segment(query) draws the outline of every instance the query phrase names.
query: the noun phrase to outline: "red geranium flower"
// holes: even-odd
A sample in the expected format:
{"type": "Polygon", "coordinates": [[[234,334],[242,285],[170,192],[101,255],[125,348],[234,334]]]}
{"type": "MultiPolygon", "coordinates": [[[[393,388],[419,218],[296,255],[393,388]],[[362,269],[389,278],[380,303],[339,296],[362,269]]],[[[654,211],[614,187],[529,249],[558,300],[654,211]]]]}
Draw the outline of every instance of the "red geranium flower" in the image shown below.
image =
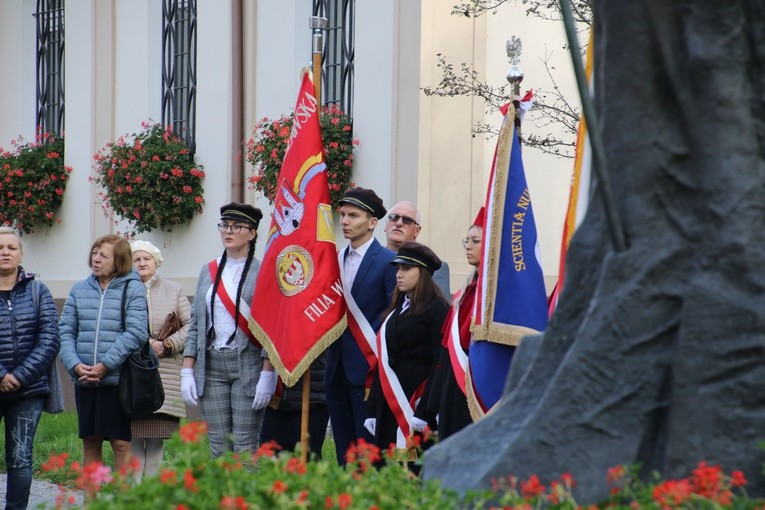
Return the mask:
{"type": "Polygon", "coordinates": [[[191,422],[180,428],[180,434],[181,438],[184,443],[198,443],[207,432],[207,426],[205,422],[195,421],[197,422],[191,422]]]}
{"type": "Polygon", "coordinates": [[[545,487],[540,481],[537,475],[531,475],[526,482],[521,481],[521,492],[524,497],[535,497],[541,494],[545,491],[545,487]]]}

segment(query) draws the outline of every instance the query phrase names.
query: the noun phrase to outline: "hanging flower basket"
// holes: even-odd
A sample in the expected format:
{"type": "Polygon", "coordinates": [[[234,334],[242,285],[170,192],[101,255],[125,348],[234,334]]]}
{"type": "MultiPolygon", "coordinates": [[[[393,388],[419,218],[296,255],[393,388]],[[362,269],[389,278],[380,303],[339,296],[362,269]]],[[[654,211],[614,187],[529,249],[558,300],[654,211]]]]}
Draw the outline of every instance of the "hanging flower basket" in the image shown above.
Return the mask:
{"type": "Polygon", "coordinates": [[[13,150],[9,151],[0,149],[0,224],[14,227],[24,234],[30,234],[45,226],[49,227],[62,221],[55,215],[60,206],[72,168],[64,164],[64,137],[38,132],[35,142],[24,143],[22,138],[12,141],[13,150]]]}
{"type": "MultiPolygon", "coordinates": [[[[294,114],[284,115],[276,119],[263,118],[256,124],[252,138],[247,141],[245,149],[247,161],[255,167],[255,173],[248,180],[250,187],[260,192],[273,204],[280,172],[293,122],[294,114]]],[[[336,107],[322,107],[320,122],[331,202],[335,206],[349,188],[353,187],[351,180],[353,157],[353,148],[360,143],[352,138],[352,118],[336,107]]]]}
{"type": "Polygon", "coordinates": [[[204,202],[204,190],[201,184],[205,174],[201,166],[196,165],[185,142],[170,127],[164,128],[159,124],[143,123],[141,132],[128,135],[108,144],[95,155],[95,176],[90,179],[101,188],[98,193],[106,217],[110,217],[112,213],[129,223],[131,228],[128,234],[132,235],[157,229],[169,232],[176,226],[189,223],[195,215],[201,213],[204,202]]]}

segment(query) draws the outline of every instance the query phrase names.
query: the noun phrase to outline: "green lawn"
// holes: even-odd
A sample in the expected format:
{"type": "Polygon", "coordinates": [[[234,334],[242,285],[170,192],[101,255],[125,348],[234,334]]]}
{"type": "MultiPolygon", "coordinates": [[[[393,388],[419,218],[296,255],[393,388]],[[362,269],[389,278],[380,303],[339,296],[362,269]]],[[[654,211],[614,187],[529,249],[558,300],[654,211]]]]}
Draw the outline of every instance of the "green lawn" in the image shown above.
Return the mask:
{"type": "MultiPolygon", "coordinates": [[[[45,479],[57,483],[62,482],[39,470],[41,465],[48,460],[51,453],[67,452],[72,460],[82,462],[82,442],[77,435],[77,416],[75,412],[66,412],[54,415],[43,413],[36,435],[34,445],[33,469],[36,478],[45,479]]],[[[323,458],[327,460],[336,460],[335,448],[331,437],[326,437],[322,452],[323,458]]],[[[113,465],[113,453],[107,441],[104,446],[104,456],[106,465],[113,465]]],[[[0,449],[5,450],[4,422],[0,427],[0,449]]],[[[6,472],[4,456],[0,456],[0,472],[6,472]]],[[[171,458],[175,453],[166,447],[165,452],[165,459],[171,458]]]]}

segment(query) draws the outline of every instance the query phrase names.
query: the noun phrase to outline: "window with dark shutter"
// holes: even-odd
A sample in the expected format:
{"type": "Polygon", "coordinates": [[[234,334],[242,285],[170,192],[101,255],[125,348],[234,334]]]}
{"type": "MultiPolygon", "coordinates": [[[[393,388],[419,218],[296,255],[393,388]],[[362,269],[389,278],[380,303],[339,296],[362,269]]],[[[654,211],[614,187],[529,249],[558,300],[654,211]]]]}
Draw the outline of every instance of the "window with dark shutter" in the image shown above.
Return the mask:
{"type": "Polygon", "coordinates": [[[196,101],[197,6],[197,0],[163,0],[162,55],[162,121],[164,126],[172,126],[173,131],[185,140],[193,155],[195,151],[196,101]]]}
{"type": "Polygon", "coordinates": [[[37,47],[36,60],[36,102],[37,106],[36,119],[36,124],[42,132],[54,133],[59,135],[63,132],[64,122],[64,0],[38,0],[35,14],[36,22],[37,47]]]}
{"type": "Polygon", "coordinates": [[[335,105],[351,116],[353,108],[354,70],[355,0],[313,0],[313,15],[327,18],[328,26],[325,35],[324,47],[322,59],[322,73],[323,77],[322,100],[322,105],[335,105]]]}

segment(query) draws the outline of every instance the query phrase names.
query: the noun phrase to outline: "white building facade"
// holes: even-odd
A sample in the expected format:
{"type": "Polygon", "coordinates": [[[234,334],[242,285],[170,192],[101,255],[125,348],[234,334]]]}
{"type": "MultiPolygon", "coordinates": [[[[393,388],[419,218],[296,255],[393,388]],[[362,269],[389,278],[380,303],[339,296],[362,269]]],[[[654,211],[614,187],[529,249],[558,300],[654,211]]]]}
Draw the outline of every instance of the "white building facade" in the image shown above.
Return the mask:
{"type": "MultiPolygon", "coordinates": [[[[425,96],[421,88],[435,84],[440,76],[435,55],[446,54],[452,62],[469,62],[490,81],[501,83],[508,66],[503,43],[514,34],[524,41],[524,88],[550,87],[540,58],[551,51],[559,83],[570,91],[568,95],[576,102],[568,55],[562,51],[563,28],[555,24],[525,17],[522,7],[507,6],[498,14],[473,19],[450,15],[452,2],[396,0],[382,1],[357,0],[353,3],[353,136],[361,141],[354,153],[353,182],[377,191],[388,207],[401,200],[416,201],[423,215],[421,241],[431,246],[452,268],[452,289],[459,287],[468,271],[459,243],[484,199],[494,143],[471,133],[473,122],[500,122],[499,114],[485,116],[483,102],[469,98],[434,98],[425,96]]],[[[242,148],[258,119],[289,113],[294,105],[301,69],[311,63],[311,32],[307,25],[313,9],[312,0],[196,0],[196,161],[205,168],[205,213],[169,234],[157,231],[142,236],[163,249],[162,276],[180,282],[191,295],[201,266],[222,252],[217,231],[218,207],[232,200],[245,200],[258,206],[267,214],[259,229],[262,240],[269,226],[269,203],[247,188],[245,181],[253,172],[242,156],[242,148]]],[[[25,238],[24,268],[39,273],[57,298],[65,298],[72,284],[88,274],[88,249],[95,237],[120,230],[111,219],[105,218],[90,179],[94,154],[108,142],[140,130],[141,122],[162,120],[162,4],[164,0],[63,0],[65,49],[64,56],[65,161],[74,168],[59,215],[63,223],[25,238]]],[[[36,0],[3,0],[0,4],[0,56],[5,72],[0,77],[0,147],[19,136],[33,140],[36,127],[36,0]]],[[[527,150],[524,155],[548,286],[555,281],[572,162],[527,150]]],[[[375,235],[384,239],[382,223],[375,235]]]]}

